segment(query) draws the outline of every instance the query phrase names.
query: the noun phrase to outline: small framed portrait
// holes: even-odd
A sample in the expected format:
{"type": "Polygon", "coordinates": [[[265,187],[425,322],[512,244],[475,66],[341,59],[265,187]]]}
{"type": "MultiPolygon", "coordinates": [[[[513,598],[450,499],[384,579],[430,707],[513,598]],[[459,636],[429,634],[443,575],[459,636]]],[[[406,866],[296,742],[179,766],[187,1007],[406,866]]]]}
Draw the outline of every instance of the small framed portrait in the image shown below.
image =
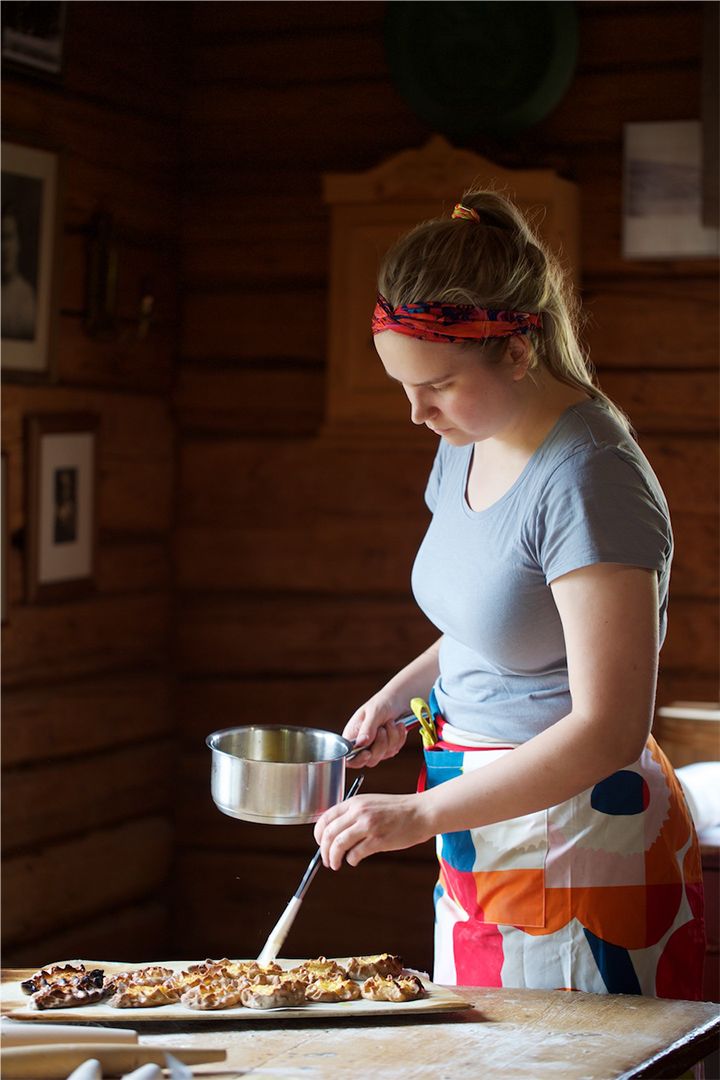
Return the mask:
{"type": "Polygon", "coordinates": [[[52,365],[56,315],[55,293],[56,271],[59,248],[59,155],[51,151],[12,142],[2,141],[2,213],[0,238],[1,276],[2,377],[28,381],[49,378],[52,373],[52,365]]]}
{"type": "Polygon", "coordinates": [[[28,603],[71,599],[86,594],[95,588],[97,492],[97,453],[98,417],[90,414],[43,414],[26,418],[27,500],[26,591],[28,603]]]}
{"type": "Polygon", "coordinates": [[[66,10],[66,4],[60,0],[13,0],[2,5],[2,59],[4,68],[55,80],[60,77],[62,71],[64,30],[66,10]]]}

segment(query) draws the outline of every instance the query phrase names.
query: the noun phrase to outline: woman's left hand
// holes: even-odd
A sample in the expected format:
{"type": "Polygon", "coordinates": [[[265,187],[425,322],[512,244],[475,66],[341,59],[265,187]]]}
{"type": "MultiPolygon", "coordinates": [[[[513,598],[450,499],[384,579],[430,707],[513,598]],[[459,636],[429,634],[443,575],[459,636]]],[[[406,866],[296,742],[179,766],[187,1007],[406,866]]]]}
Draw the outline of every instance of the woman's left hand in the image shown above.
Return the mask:
{"type": "Polygon", "coordinates": [[[356,866],[366,857],[377,852],[403,849],[428,840],[433,834],[432,827],[425,817],[422,797],[416,794],[400,795],[366,794],[347,799],[328,809],[316,823],[314,831],[315,838],[320,847],[324,866],[338,871],[344,859],[349,865],[356,866]]]}

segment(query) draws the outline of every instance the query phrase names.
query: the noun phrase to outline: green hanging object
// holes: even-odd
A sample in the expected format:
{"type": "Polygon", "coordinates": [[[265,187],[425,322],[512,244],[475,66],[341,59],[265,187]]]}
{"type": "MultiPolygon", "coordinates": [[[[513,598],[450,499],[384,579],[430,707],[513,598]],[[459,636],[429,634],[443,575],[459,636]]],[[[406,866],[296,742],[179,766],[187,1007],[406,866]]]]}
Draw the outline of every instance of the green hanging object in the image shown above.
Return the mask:
{"type": "Polygon", "coordinates": [[[388,59],[395,86],[417,115],[436,131],[458,138],[484,133],[502,137],[518,133],[543,119],[559,103],[570,85],[575,70],[578,48],[578,25],[575,3],[565,0],[542,2],[486,2],[475,0],[469,2],[392,0],[387,5],[385,32],[388,59]]]}

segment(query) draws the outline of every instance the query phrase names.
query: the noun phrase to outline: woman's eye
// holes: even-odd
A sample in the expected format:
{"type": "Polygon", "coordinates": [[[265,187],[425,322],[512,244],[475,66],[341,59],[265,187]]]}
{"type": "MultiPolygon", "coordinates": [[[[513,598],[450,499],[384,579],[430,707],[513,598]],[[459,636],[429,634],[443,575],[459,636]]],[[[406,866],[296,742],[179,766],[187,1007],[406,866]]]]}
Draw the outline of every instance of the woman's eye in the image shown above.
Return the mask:
{"type": "Polygon", "coordinates": [[[450,385],[449,383],[443,383],[445,384],[435,385],[430,388],[434,391],[442,391],[448,389],[450,385]]]}

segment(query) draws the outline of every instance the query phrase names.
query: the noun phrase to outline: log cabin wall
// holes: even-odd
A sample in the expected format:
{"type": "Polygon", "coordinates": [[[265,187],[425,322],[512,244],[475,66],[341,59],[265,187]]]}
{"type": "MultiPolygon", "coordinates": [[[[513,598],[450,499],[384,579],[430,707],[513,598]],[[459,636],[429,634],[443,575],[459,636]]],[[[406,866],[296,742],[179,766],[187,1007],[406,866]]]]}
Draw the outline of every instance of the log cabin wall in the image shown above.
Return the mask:
{"type": "Polygon", "coordinates": [[[146,959],[166,951],[174,824],[170,793],[175,761],[169,642],[172,589],[170,536],[174,488],[174,432],[170,409],[170,389],[178,326],[177,284],[179,71],[175,5],[68,3],[64,74],[57,84],[3,71],[3,136],[62,151],[64,176],[56,381],[35,385],[3,384],[2,446],[9,456],[9,520],[14,542],[10,552],[8,622],[3,628],[3,961],[34,964],[77,955],[146,959]],[[25,503],[23,421],[30,413],[90,412],[99,416],[99,535],[96,592],[82,600],[42,604],[25,602],[23,539],[28,510],[25,503]],[[118,333],[107,341],[91,340],[83,331],[87,225],[97,210],[111,214],[119,236],[118,333]],[[155,318],[146,338],[139,339],[137,320],[141,289],[149,285],[156,298],[155,318]]]}
{"type": "MultiPolygon", "coordinates": [[[[221,816],[210,801],[204,736],[211,730],[249,721],[302,723],[340,729],[353,709],[433,638],[432,629],[414,607],[408,585],[411,558],[428,521],[421,495],[434,448],[421,435],[391,451],[383,440],[333,444],[323,437],[330,217],[320,192],[323,173],[365,170],[403,149],[422,146],[431,134],[393,88],[383,48],[384,3],[202,3],[188,4],[192,46],[186,98],[182,245],[183,319],[179,373],[174,401],[179,427],[179,501],[175,535],[178,594],[177,654],[182,761],[175,940],[181,955],[255,954],[295,886],[313,849],[310,829],[249,825],[221,816]]],[[[628,411],[670,500],[677,542],[669,632],[663,652],[658,700],[715,698],[717,692],[717,368],[717,266],[711,261],[624,261],[621,256],[622,124],[627,121],[682,120],[700,117],[703,4],[697,3],[580,3],[580,55],[576,77],[562,103],[541,123],[510,142],[476,138],[468,146],[506,167],[550,167],[579,184],[581,204],[582,291],[589,316],[588,341],[604,387],[628,411]]],[[[372,859],[355,870],[319,874],[288,942],[288,955],[337,954],[355,949],[396,949],[415,963],[429,965],[433,852],[427,848],[372,859]]],[[[416,771],[416,746],[371,773],[365,790],[410,790],[416,771]]]]}

